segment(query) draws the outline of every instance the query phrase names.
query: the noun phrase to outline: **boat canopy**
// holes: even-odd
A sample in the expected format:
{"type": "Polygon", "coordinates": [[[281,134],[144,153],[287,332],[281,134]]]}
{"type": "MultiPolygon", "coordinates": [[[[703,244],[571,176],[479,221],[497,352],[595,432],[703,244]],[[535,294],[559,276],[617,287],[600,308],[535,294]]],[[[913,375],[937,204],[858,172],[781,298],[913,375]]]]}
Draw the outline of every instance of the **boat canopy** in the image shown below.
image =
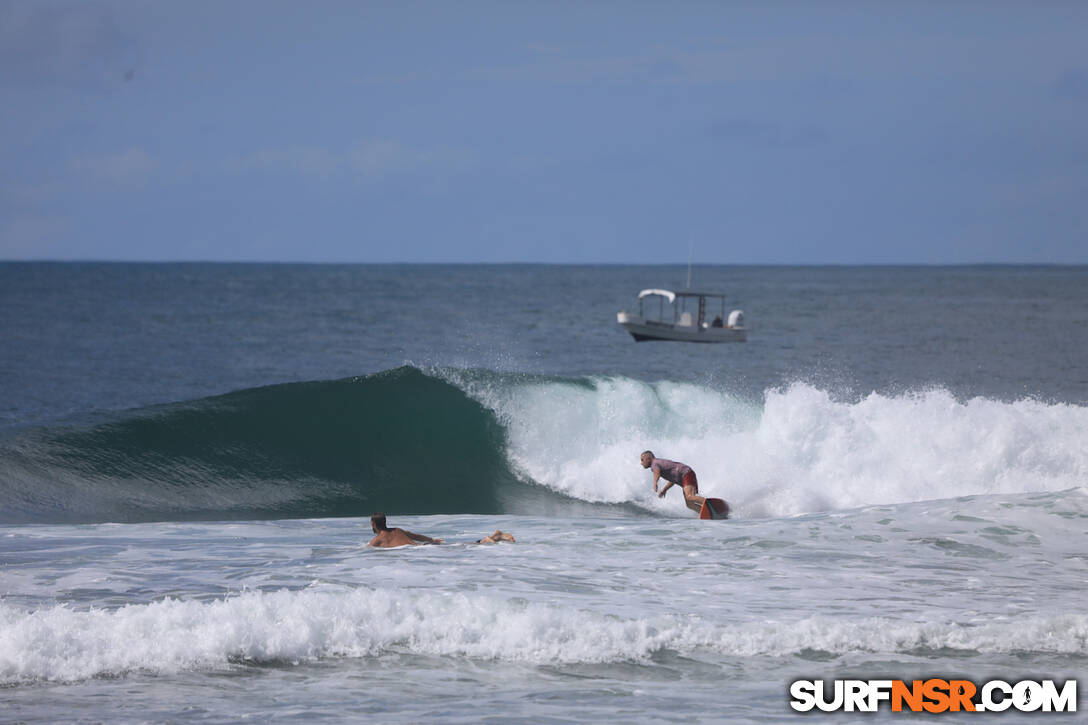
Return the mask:
{"type": "Polygon", "coordinates": [[[638,296],[640,300],[648,296],[661,296],[667,299],[670,303],[674,302],[676,297],[694,297],[717,298],[724,298],[725,294],[718,292],[709,292],[685,290],[676,292],[663,289],[645,289],[640,292],[638,296]]]}
{"type": "Polygon", "coordinates": [[[648,296],[661,296],[666,298],[671,304],[674,300],[676,295],[672,291],[661,289],[645,289],[640,292],[638,296],[640,300],[648,296]]]}

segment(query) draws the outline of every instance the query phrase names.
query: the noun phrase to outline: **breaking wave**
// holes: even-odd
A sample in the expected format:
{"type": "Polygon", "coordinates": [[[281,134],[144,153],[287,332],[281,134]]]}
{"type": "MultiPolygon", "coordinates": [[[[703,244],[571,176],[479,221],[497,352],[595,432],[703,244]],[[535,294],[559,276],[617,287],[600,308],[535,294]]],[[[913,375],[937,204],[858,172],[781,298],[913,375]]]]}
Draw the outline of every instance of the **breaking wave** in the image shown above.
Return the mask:
{"type": "Polygon", "coordinates": [[[72,681],[137,672],[163,673],[224,668],[247,663],[296,663],[332,658],[381,656],[389,653],[547,664],[644,662],[661,652],[693,653],[703,649],[734,657],[806,655],[814,651],[833,656],[855,653],[915,654],[948,649],[965,653],[1043,653],[1080,656],[1088,655],[1088,616],[1077,614],[977,623],[934,621],[911,622],[879,617],[844,620],[815,615],[795,621],[761,621],[723,625],[676,614],[650,618],[622,618],[546,604],[473,595],[372,590],[248,592],[210,601],[170,599],[109,610],[77,610],[62,606],[27,612],[0,602],[0,685],[42,681],[72,681]]]}
{"type": "Polygon", "coordinates": [[[132,411],[96,423],[59,425],[15,433],[0,443],[0,523],[286,518],[366,515],[378,509],[393,514],[677,514],[679,498],[657,500],[637,459],[643,449],[690,464],[697,470],[702,492],[728,499],[738,516],[781,516],[825,510],[983,494],[1059,491],[1088,485],[1088,407],[1027,399],[1010,403],[982,398],[960,400],[940,389],[841,401],[828,391],[801,383],[767,392],[759,403],[696,384],[611,377],[567,378],[405,366],[366,377],[262,387],[199,400],[132,411]]]}

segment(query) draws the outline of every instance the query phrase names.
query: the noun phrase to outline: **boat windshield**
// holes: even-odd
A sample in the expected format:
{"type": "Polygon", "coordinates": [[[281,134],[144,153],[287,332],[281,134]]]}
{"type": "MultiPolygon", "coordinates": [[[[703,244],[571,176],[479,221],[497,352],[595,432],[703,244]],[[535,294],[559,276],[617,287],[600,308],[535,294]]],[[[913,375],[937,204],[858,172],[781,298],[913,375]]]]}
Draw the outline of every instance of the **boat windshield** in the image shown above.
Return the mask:
{"type": "Polygon", "coordinates": [[[645,289],[639,293],[640,316],[648,320],[664,324],[705,328],[709,326],[722,327],[725,314],[725,295],[718,293],[707,293],[684,291],[676,292],[660,289],[645,289]]]}

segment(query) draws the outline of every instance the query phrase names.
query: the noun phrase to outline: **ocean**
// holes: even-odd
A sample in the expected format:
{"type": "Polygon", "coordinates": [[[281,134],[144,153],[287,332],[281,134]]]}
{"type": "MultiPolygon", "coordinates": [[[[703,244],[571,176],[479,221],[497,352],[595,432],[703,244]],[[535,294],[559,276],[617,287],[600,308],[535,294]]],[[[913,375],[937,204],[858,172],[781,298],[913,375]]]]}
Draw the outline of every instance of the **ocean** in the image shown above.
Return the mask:
{"type": "MultiPolygon", "coordinates": [[[[794,681],[963,679],[976,684],[1084,680],[1088,649],[1088,267],[694,267],[692,287],[725,291],[750,326],[748,343],[709,345],[633,341],[615,321],[645,287],[683,288],[685,266],[391,265],[0,263],[0,722],[368,721],[438,723],[901,721],[978,722],[977,713],[835,712],[800,713],[791,706],[794,681]],[[730,501],[729,521],[698,521],[675,489],[659,500],[638,460],[643,449],[693,466],[703,493],[730,501]],[[446,545],[370,550],[369,514],[386,511],[391,525],[445,539],[446,545]],[[517,543],[487,546],[471,543],[498,528],[516,535],[517,543]]],[[[1073,721],[1084,716],[1038,713],[1018,701],[993,721],[1073,721]]]]}

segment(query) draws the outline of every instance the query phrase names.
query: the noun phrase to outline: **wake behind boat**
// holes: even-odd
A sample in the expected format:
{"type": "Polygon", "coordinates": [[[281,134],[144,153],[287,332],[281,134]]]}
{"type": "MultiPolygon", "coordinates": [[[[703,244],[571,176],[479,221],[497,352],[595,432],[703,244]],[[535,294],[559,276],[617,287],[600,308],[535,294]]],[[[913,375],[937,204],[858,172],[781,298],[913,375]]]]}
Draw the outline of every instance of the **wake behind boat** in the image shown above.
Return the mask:
{"type": "Polygon", "coordinates": [[[744,342],[747,338],[747,328],[744,323],[744,314],[742,310],[732,310],[724,323],[725,307],[725,294],[685,290],[678,292],[662,289],[645,289],[638,294],[639,310],[637,314],[622,311],[617,314],[618,323],[638,342],[651,340],[712,343],[727,342],[744,342]],[[716,314],[711,321],[707,321],[709,314],[716,314]],[[657,315],[653,316],[655,306],[657,315]]]}

